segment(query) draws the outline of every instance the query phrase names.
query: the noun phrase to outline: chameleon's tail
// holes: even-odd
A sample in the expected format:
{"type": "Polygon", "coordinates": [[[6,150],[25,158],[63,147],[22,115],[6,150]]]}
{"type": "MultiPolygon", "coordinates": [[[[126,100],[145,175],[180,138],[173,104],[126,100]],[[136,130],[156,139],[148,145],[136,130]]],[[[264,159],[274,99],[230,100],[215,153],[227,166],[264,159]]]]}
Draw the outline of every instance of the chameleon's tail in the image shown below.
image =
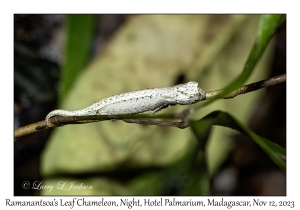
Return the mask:
{"type": "Polygon", "coordinates": [[[57,116],[55,115],[64,116],[76,116],[73,114],[74,113],[66,110],[53,110],[55,111],[51,111],[46,117],[45,120],[47,121],[52,117],[57,116]]]}

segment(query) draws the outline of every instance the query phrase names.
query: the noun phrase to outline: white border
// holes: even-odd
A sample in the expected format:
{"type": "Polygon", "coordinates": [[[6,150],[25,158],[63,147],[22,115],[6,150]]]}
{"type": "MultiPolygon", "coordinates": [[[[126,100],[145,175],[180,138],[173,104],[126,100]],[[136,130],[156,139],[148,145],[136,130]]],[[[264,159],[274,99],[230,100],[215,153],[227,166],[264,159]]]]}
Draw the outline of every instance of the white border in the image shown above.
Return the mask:
{"type": "MultiPolygon", "coordinates": [[[[299,67],[299,13],[296,1],[264,1],[260,0],[246,1],[187,1],[159,1],[155,0],[149,1],[117,1],[113,0],[107,1],[63,1],[59,0],[45,1],[30,0],[22,1],[10,1],[4,0],[0,2],[1,14],[1,31],[0,35],[1,51],[1,69],[0,73],[1,85],[1,114],[2,118],[1,141],[1,164],[2,168],[1,172],[1,209],[8,209],[5,205],[5,199],[18,200],[38,200],[42,197],[13,197],[13,93],[13,14],[16,13],[165,13],[267,13],[287,13],[287,49],[288,61],[287,65],[288,69],[287,96],[287,169],[287,197],[258,197],[262,200],[292,200],[296,201],[296,206],[300,205],[297,201],[299,188],[299,171],[298,154],[300,154],[298,129],[299,106],[298,98],[299,92],[299,84],[298,77],[300,68],[299,67]]],[[[250,197],[231,197],[228,200],[254,199],[250,197]]],[[[43,200],[61,199],[59,197],[43,197],[43,200]]],[[[63,197],[62,200],[69,200],[74,197],[63,197]]],[[[105,197],[118,200],[121,197],[105,197]]],[[[99,199],[99,197],[91,197],[87,199],[99,199]]],[[[19,209],[19,207],[8,207],[11,209],[19,209]]],[[[199,199],[207,199],[205,196],[199,199]]],[[[29,210],[33,207],[25,207],[29,210]]],[[[61,207],[61,209],[66,209],[66,207],[61,207]]]]}

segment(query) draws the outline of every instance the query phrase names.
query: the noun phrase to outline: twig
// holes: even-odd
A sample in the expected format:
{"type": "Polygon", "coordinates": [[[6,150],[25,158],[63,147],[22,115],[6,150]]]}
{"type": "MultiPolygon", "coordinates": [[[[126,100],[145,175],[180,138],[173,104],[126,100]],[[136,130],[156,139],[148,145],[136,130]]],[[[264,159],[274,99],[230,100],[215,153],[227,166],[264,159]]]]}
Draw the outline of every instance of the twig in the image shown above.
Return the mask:
{"type": "Polygon", "coordinates": [[[49,129],[51,128],[63,126],[69,124],[82,124],[94,122],[110,120],[114,120],[133,119],[141,119],[145,118],[150,119],[152,118],[157,119],[182,119],[182,115],[183,117],[187,111],[186,109],[183,113],[178,114],[171,114],[173,113],[166,114],[150,115],[146,114],[126,115],[104,115],[86,116],[66,117],[60,116],[56,116],[49,119],[50,123],[50,126],[46,125],[46,121],[41,121],[21,127],[14,130],[14,138],[18,138],[33,133],[40,131],[49,129]]]}
{"type": "MultiPolygon", "coordinates": [[[[28,125],[15,129],[14,134],[14,138],[16,138],[47,129],[54,127],[62,126],[68,124],[79,124],[95,122],[107,120],[122,120],[128,123],[135,123],[147,125],[174,126],[172,127],[185,128],[189,126],[187,117],[193,109],[187,109],[181,113],[150,115],[146,114],[126,115],[104,115],[88,116],[66,117],[60,116],[56,116],[50,119],[50,124],[53,125],[49,127],[46,125],[46,121],[42,121],[28,125]],[[155,119],[168,119],[168,121],[160,121],[148,120],[152,118],[155,119]],[[175,121],[169,121],[171,120],[175,120],[177,119],[181,119],[181,122],[175,121]]],[[[285,74],[243,86],[225,97],[223,99],[228,99],[236,97],[238,95],[244,94],[250,92],[263,88],[270,86],[273,86],[286,81],[286,74],[285,74]]],[[[216,95],[222,91],[222,89],[220,90],[206,92],[206,96],[205,100],[209,99],[216,95]]]]}
{"type": "Polygon", "coordinates": [[[167,126],[176,127],[182,129],[186,128],[190,125],[189,124],[188,120],[184,120],[179,122],[177,121],[159,121],[151,120],[133,119],[124,119],[123,121],[128,123],[132,123],[146,125],[150,125],[167,126]]]}
{"type": "MultiPolygon", "coordinates": [[[[228,99],[236,97],[236,96],[250,92],[263,88],[270,86],[273,86],[286,81],[286,74],[282,74],[284,75],[277,76],[264,80],[246,85],[236,90],[225,97],[222,99],[228,99]]],[[[224,89],[222,89],[214,91],[206,92],[206,96],[205,100],[209,99],[220,93],[224,89]]]]}
{"type": "Polygon", "coordinates": [[[189,126],[189,124],[188,115],[192,113],[194,110],[191,108],[188,109],[178,114],[174,114],[174,119],[179,118],[182,120],[180,122],[176,121],[162,121],[152,120],[134,119],[123,119],[123,121],[129,123],[133,123],[146,125],[150,125],[167,126],[176,127],[182,129],[183,129],[189,126]]]}

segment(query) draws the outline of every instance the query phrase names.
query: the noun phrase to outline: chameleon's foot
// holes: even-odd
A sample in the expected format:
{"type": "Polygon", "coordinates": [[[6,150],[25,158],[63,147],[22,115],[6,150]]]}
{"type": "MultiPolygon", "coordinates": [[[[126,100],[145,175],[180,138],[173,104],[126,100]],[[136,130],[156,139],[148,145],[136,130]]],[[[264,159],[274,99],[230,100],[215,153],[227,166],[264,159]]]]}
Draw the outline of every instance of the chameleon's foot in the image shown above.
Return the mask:
{"type": "Polygon", "coordinates": [[[168,104],[164,104],[162,105],[161,105],[153,110],[152,111],[153,114],[159,111],[168,107],[170,105],[168,104]]]}

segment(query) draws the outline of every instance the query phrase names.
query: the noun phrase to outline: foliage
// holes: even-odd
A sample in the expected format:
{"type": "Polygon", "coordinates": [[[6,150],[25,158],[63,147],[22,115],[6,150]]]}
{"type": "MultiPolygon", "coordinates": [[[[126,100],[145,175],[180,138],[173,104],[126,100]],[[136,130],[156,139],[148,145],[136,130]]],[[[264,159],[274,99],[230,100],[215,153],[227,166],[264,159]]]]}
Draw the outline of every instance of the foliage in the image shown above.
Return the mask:
{"type": "Polygon", "coordinates": [[[91,53],[91,49],[96,20],[96,15],[87,15],[71,14],[66,16],[66,34],[65,61],[63,66],[61,79],[63,86],[62,90],[60,93],[60,102],[62,102],[75,81],[77,77],[83,69],[87,63],[91,53]]]}

